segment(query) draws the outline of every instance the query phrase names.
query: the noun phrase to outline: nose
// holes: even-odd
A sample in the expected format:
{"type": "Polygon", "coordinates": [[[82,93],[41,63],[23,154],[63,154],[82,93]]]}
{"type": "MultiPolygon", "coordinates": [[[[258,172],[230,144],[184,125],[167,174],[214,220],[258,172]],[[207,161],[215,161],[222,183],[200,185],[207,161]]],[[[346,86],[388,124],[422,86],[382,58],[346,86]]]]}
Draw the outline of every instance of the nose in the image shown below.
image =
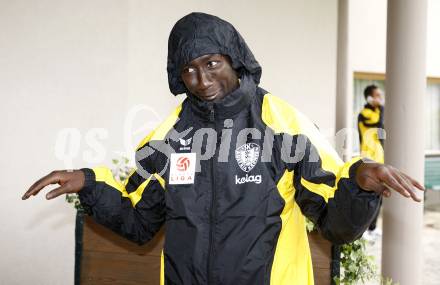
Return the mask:
{"type": "Polygon", "coordinates": [[[198,74],[198,84],[199,89],[208,89],[212,84],[212,80],[209,73],[201,69],[198,74]]]}

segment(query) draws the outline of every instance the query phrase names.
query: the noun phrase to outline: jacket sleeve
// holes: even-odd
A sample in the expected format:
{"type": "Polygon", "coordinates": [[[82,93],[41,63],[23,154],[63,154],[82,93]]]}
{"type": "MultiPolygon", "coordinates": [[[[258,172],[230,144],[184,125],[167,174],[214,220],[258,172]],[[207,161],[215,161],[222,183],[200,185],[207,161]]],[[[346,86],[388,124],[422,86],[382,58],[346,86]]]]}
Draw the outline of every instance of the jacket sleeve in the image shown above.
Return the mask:
{"type": "Polygon", "coordinates": [[[89,215],[91,215],[95,221],[111,229],[111,230],[140,245],[152,239],[155,234],[159,231],[165,220],[165,202],[163,184],[160,177],[156,173],[145,179],[136,170],[122,183],[115,180],[110,169],[103,167],[98,167],[93,169],[82,169],[86,178],[85,186],[79,193],[79,197],[81,204],[89,215]]]}
{"type": "Polygon", "coordinates": [[[359,238],[369,225],[379,208],[380,196],[373,192],[366,192],[358,186],[355,180],[356,169],[362,162],[358,157],[349,162],[343,163],[333,148],[321,134],[313,123],[297,110],[281,99],[268,93],[264,95],[262,106],[262,120],[275,134],[276,149],[281,153],[276,153],[274,165],[278,168],[293,172],[293,187],[295,191],[294,198],[304,215],[314,222],[324,237],[336,244],[346,243],[359,238]]]}
{"type": "Polygon", "coordinates": [[[312,123],[302,114],[297,114],[298,122],[301,132],[296,136],[295,151],[303,154],[302,158],[298,163],[290,165],[294,173],[295,200],[304,215],[314,222],[323,236],[335,244],[341,244],[350,242],[360,237],[369,225],[379,209],[380,195],[361,189],[355,179],[356,170],[363,161],[358,157],[344,164],[335,151],[312,123]]]}
{"type": "MultiPolygon", "coordinates": [[[[165,197],[164,193],[165,183],[159,174],[156,173],[157,155],[153,155],[138,159],[137,164],[139,168],[134,170],[122,183],[115,180],[110,169],[103,167],[99,167],[91,169],[87,168],[82,169],[85,175],[85,187],[78,193],[81,204],[88,214],[92,216],[95,221],[107,227],[128,239],[141,245],[152,239],[155,234],[159,231],[165,220],[165,197]]],[[[143,150],[148,149],[149,139],[153,136],[150,134],[138,147],[136,155],[141,154],[143,150]]]]}
{"type": "Polygon", "coordinates": [[[177,122],[182,108],[181,103],[159,126],[141,141],[136,150],[136,164],[138,168],[130,174],[124,182],[120,183],[114,179],[110,170],[104,166],[91,169],[82,169],[86,178],[84,187],[79,193],[79,198],[87,213],[93,217],[95,221],[109,228],[115,232],[138,244],[142,244],[150,240],[159,230],[165,221],[166,210],[165,199],[165,181],[160,175],[167,166],[166,146],[168,146],[166,136],[177,122]]]}

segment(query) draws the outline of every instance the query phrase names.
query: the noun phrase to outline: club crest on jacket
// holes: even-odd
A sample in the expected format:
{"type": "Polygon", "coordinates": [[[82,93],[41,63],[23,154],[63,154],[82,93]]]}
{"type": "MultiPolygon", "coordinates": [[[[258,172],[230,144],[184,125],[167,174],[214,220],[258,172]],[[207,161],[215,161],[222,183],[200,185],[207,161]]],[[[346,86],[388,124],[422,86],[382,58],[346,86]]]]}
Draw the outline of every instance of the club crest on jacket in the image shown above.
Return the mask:
{"type": "Polygon", "coordinates": [[[255,166],[258,161],[260,153],[260,147],[258,144],[254,143],[247,143],[235,149],[235,157],[239,166],[243,171],[248,172],[252,170],[255,166]]]}

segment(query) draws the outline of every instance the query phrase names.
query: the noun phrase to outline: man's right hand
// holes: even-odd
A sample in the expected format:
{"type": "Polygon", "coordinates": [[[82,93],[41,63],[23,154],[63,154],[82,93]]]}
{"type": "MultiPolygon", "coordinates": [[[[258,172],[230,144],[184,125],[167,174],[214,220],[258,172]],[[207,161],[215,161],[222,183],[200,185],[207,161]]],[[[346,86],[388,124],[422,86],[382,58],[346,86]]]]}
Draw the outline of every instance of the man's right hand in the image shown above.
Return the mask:
{"type": "Polygon", "coordinates": [[[84,186],[85,180],[85,176],[82,170],[62,170],[60,171],[54,171],[35,182],[22,197],[22,200],[26,200],[31,196],[36,195],[45,187],[51,184],[57,184],[61,186],[54,189],[46,194],[46,199],[52,199],[59,196],[63,194],[72,193],[76,193],[80,191],[84,186]]]}

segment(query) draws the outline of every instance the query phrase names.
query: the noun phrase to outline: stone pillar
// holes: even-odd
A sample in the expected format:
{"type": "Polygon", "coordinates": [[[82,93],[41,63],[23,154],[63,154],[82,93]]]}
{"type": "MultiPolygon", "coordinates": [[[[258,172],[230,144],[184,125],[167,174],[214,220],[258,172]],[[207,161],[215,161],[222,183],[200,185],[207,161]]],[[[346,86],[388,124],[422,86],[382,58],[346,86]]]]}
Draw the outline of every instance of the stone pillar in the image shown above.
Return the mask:
{"type": "Polygon", "coordinates": [[[335,130],[337,134],[336,139],[337,150],[339,154],[345,161],[351,159],[352,151],[352,134],[353,100],[352,90],[353,80],[353,74],[350,63],[349,40],[349,0],[338,0],[338,14],[337,37],[337,67],[336,90],[336,121],[335,130]]]}
{"type": "MultiPolygon", "coordinates": [[[[385,148],[385,162],[398,168],[423,183],[424,171],[424,101],[426,89],[426,52],[427,0],[388,0],[387,26],[386,91],[385,124],[386,133],[385,148]]],[[[422,248],[423,204],[405,198],[394,192],[390,199],[384,199],[383,218],[382,275],[390,278],[402,285],[413,285],[422,284],[422,248]]],[[[424,194],[420,191],[419,196],[424,194]]]]}

